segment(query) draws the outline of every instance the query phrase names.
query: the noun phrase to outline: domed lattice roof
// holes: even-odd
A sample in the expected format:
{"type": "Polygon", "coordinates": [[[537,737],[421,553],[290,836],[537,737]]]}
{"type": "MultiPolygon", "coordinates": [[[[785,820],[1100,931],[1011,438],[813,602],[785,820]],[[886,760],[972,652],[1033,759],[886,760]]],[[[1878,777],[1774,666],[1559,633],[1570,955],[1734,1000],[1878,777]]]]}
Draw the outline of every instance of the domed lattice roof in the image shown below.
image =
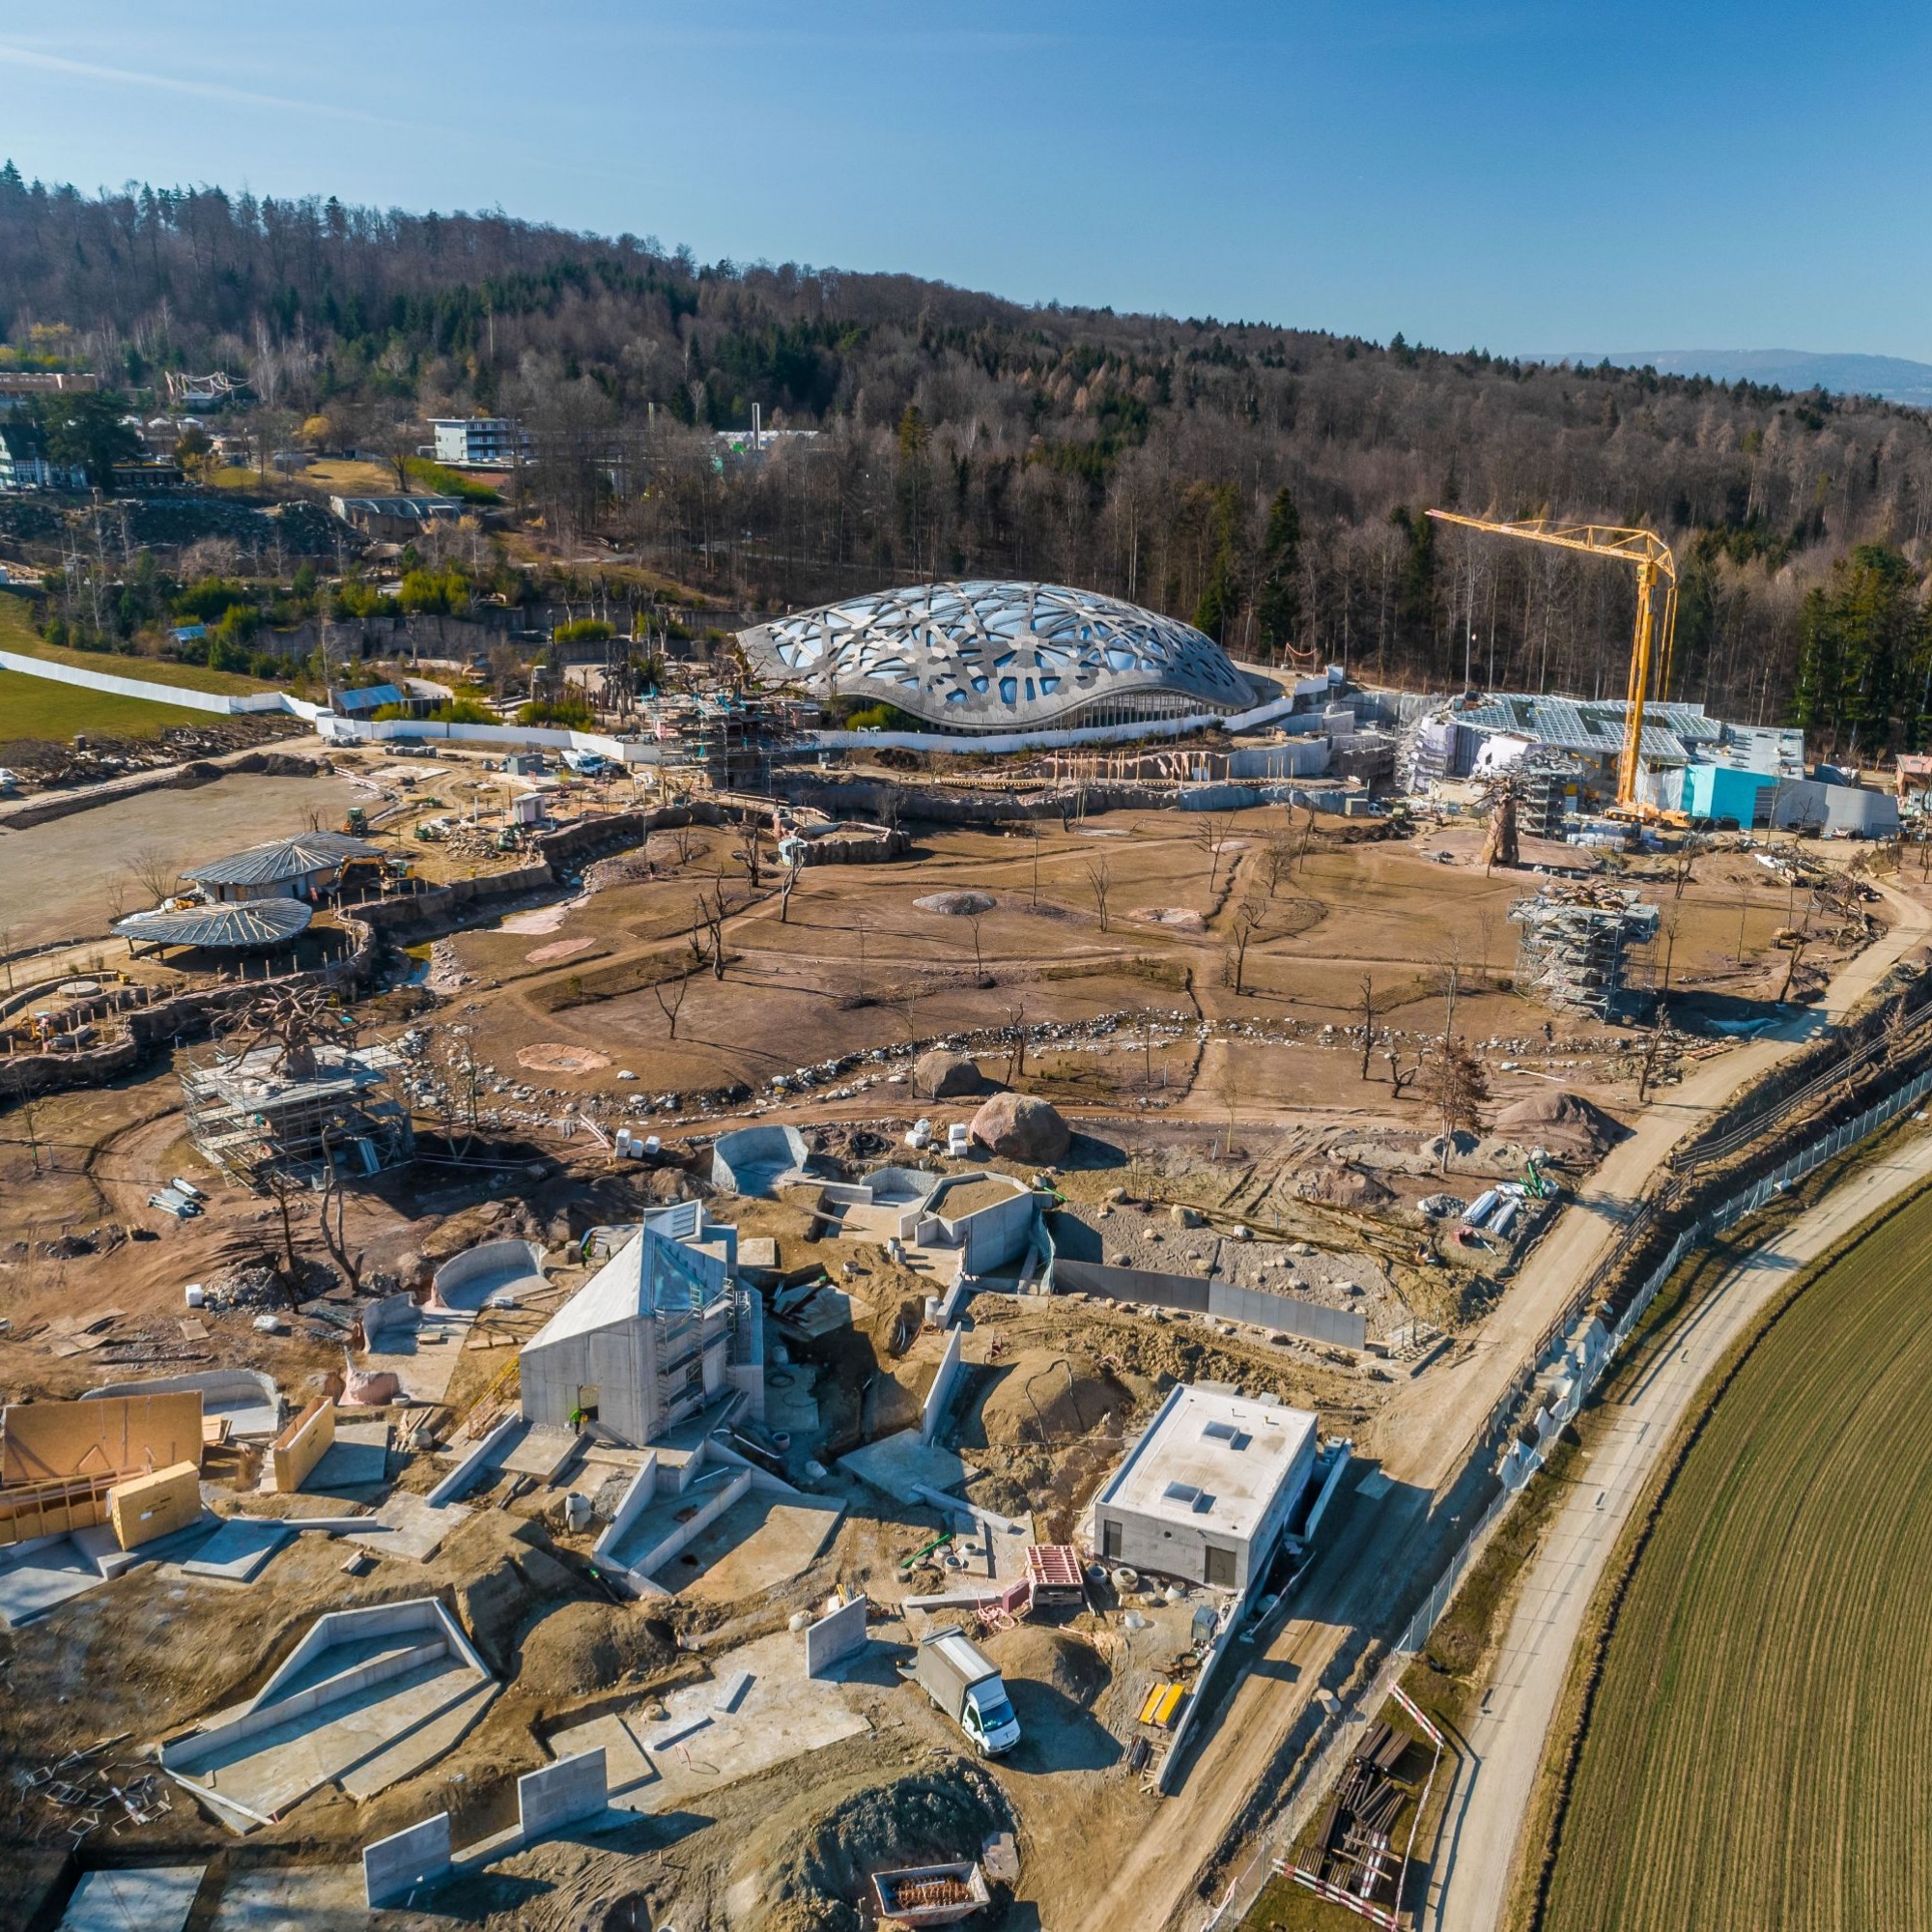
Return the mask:
{"type": "Polygon", "coordinates": [[[859,696],[888,702],[944,730],[999,731],[1065,724],[1235,712],[1253,703],[1251,689],[1214,641],[1194,627],[1119,600],[1055,584],[1002,582],[952,582],[908,587],[816,608],[740,633],[741,645],[753,669],[772,684],[795,683],[822,696],[859,696]]]}

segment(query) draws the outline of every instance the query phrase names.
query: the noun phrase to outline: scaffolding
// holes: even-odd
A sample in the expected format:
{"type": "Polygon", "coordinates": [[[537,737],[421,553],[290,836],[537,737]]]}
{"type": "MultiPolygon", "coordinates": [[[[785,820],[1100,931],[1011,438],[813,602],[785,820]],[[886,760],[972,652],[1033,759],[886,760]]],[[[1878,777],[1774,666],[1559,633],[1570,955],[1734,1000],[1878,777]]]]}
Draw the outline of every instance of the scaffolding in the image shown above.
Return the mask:
{"type": "Polygon", "coordinates": [[[1603,885],[1554,886],[1512,904],[1508,918],[1520,928],[1514,984],[1517,991],[1560,1008],[1609,1018],[1629,988],[1630,952],[1654,940],[1660,924],[1660,910],[1632,892],[1603,885]]]}
{"type": "Polygon", "coordinates": [[[390,1083],[402,1061],[394,1046],[322,1043],[311,1051],[312,1071],[292,1071],[287,1053],[276,1043],[262,1043],[239,1052],[227,1044],[189,1057],[181,1074],[190,1137],[198,1152],[244,1185],[258,1188],[271,1173],[320,1185],[330,1153],[366,1175],[403,1164],[414,1155],[410,1112],[397,1098],[390,1083]]]}

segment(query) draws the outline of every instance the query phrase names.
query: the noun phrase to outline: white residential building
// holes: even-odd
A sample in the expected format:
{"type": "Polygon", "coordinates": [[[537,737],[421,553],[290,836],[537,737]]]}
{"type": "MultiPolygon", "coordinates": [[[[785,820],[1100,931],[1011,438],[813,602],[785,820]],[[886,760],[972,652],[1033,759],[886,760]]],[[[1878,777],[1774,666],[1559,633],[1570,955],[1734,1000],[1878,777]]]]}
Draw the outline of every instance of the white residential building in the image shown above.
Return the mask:
{"type": "Polygon", "coordinates": [[[453,468],[507,468],[528,455],[530,440],[514,419],[494,417],[431,419],[435,461],[453,468]]]}

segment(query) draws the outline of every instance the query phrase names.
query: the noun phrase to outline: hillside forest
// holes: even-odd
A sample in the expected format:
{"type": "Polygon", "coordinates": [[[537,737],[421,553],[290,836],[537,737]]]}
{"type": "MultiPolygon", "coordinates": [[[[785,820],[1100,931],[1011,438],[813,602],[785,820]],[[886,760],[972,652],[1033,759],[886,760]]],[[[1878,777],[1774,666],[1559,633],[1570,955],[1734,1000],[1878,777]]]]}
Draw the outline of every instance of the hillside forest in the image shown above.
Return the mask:
{"type": "Polygon", "coordinates": [[[419,214],[197,188],[102,191],[25,182],[10,162],[0,173],[0,365],[90,368],[129,397],[158,388],[167,370],[244,378],[265,441],[322,417],[343,446],[397,451],[422,441],[424,417],[480,412],[520,417],[533,444],[511,485],[521,518],[558,553],[638,557],[751,611],[779,610],[925,577],[1031,577],[1085,584],[1194,620],[1244,659],[1343,665],[1366,680],[1621,695],[1634,587],[1621,567],[1430,524],[1426,507],[1652,526],[1675,547],[1682,585],[1672,694],[1744,720],[1804,722],[1823,752],[1866,758],[1924,742],[1932,704],[1932,633],[1924,601],[1932,503],[1932,419],[1883,402],[1613,368],[1554,366],[1237,322],[1027,306],[909,276],[697,260],[648,236],[588,237],[492,213],[419,214]],[[716,432],[747,429],[755,404],[767,427],[816,431],[749,462],[724,450],[716,432]]]}

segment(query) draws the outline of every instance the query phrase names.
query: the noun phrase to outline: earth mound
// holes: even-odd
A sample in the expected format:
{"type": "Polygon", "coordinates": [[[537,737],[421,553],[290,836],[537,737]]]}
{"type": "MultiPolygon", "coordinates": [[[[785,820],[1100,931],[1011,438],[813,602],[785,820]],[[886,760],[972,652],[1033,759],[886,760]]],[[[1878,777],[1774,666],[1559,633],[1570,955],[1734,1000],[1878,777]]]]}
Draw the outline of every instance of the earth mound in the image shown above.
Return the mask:
{"type": "Polygon", "coordinates": [[[815,1792],[772,1819],[769,1830],[755,1833],[747,1853],[763,1866],[762,1908],[753,1922],[760,1932],[859,1932],[861,1918],[853,1901],[864,1895],[873,1871],[946,1861],[975,1851],[991,1834],[1013,1829],[1010,1807],[993,1778],[977,1765],[954,1759],[930,1772],[919,1772],[855,1792],[819,1816],[810,1815],[824,1800],[815,1792]]]}
{"type": "Polygon", "coordinates": [[[970,1138],[999,1156],[1031,1162],[1056,1163],[1065,1156],[1072,1137],[1064,1119],[1050,1103],[1033,1096],[1000,1093],[981,1104],[970,1125],[970,1138]]]}
{"type": "Polygon", "coordinates": [[[1347,1208],[1364,1208],[1382,1205],[1394,1198],[1393,1191],[1372,1174],[1350,1164],[1325,1164],[1301,1176],[1294,1184],[1293,1191],[1299,1198],[1326,1206],[1347,1208]]]}
{"type": "Polygon", "coordinates": [[[978,1094],[983,1090],[985,1083],[977,1063],[967,1056],[934,1048],[920,1056],[913,1068],[913,1084],[920,1096],[930,1099],[942,1099],[978,1094]]]}
{"type": "Polygon", "coordinates": [[[916,898],[913,903],[918,909],[946,915],[971,917],[987,913],[994,909],[996,902],[992,895],[971,890],[959,890],[928,895],[916,898]]]}
{"type": "Polygon", "coordinates": [[[1076,1634],[1022,1623],[989,1640],[985,1650],[1009,1680],[1028,1680],[1047,1686],[1080,1706],[1091,1707],[1106,1688],[1112,1674],[1090,1641],[1076,1634]]]}
{"type": "Polygon", "coordinates": [[[1104,1368],[1082,1354],[1037,1348],[1020,1352],[989,1390],[980,1407],[980,1420],[988,1447],[1067,1442],[1096,1432],[1110,1416],[1113,1434],[1119,1434],[1135,1405],[1132,1392],[1104,1368]]]}
{"type": "Polygon", "coordinates": [[[1175,929],[1195,932],[1206,931],[1205,918],[1199,910],[1183,907],[1145,907],[1132,910],[1127,916],[1133,922],[1159,924],[1175,929]]]}
{"type": "Polygon", "coordinates": [[[639,1615],[638,1606],[580,1599],[557,1605],[529,1627],[522,1638],[517,1675],[518,1687],[544,1701],[570,1699],[615,1689],[621,1682],[651,1676],[676,1661],[678,1654],[672,1634],[662,1622],[639,1615]]]}
{"type": "Polygon", "coordinates": [[[1599,1153],[1626,1136],[1628,1130],[1612,1117],[1580,1094],[1560,1088],[1530,1095],[1500,1111],[1492,1122],[1492,1132],[1526,1145],[1543,1145],[1557,1151],[1599,1153]]]}

